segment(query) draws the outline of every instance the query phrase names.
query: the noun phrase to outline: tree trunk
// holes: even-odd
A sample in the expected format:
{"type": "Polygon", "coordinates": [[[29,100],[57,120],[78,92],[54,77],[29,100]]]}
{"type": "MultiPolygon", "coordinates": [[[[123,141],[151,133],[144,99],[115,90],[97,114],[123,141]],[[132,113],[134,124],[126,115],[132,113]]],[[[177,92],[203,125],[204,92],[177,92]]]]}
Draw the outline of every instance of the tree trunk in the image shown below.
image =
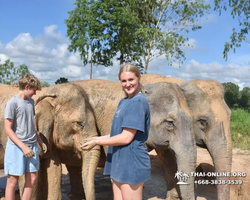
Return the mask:
{"type": "Polygon", "coordinates": [[[121,51],[120,60],[120,65],[121,67],[124,62],[124,55],[121,51]]]}
{"type": "Polygon", "coordinates": [[[93,60],[92,62],[93,58],[93,54],[92,45],[91,47],[91,57],[90,70],[90,79],[92,79],[92,75],[93,65],[93,60]]]}

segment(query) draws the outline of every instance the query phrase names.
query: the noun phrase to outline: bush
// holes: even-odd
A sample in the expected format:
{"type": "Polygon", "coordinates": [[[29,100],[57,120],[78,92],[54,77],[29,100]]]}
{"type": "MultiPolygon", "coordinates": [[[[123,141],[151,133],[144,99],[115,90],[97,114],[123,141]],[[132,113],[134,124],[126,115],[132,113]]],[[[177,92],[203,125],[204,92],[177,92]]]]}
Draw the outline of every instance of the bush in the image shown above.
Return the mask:
{"type": "Polygon", "coordinates": [[[248,111],[241,109],[232,109],[231,120],[231,133],[233,145],[233,147],[241,148],[242,149],[246,149],[250,150],[250,114],[248,111]]]}

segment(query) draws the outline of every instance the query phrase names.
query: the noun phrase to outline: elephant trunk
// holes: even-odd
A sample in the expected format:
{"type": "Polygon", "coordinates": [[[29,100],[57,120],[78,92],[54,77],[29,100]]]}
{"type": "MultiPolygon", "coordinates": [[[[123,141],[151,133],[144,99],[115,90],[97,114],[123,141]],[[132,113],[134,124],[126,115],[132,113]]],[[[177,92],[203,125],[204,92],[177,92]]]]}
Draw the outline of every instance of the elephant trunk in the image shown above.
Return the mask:
{"type": "Polygon", "coordinates": [[[84,189],[85,195],[85,199],[88,200],[95,200],[95,192],[94,181],[96,169],[99,162],[100,156],[100,146],[96,146],[96,147],[89,151],[82,151],[82,181],[84,189]]]}
{"type": "Polygon", "coordinates": [[[232,148],[231,139],[227,138],[223,135],[224,129],[222,126],[216,133],[215,135],[213,132],[213,137],[208,139],[210,140],[207,143],[207,148],[211,156],[214,163],[215,171],[218,175],[215,177],[218,184],[216,184],[217,190],[217,199],[219,200],[230,199],[230,184],[222,184],[225,180],[225,182],[229,180],[230,180],[230,176],[227,174],[230,174],[231,170],[232,162],[232,148]]]}
{"type": "MultiPolygon", "coordinates": [[[[196,148],[193,137],[186,137],[187,142],[178,143],[170,142],[170,148],[166,149],[158,148],[154,148],[160,158],[163,160],[164,167],[166,179],[167,189],[167,199],[195,200],[194,182],[194,178],[191,174],[191,172],[194,172],[196,167],[196,148]]],[[[153,149],[154,147],[149,146],[153,149]]]]}
{"type": "Polygon", "coordinates": [[[177,166],[177,170],[175,173],[175,179],[178,180],[177,184],[179,187],[180,194],[179,198],[183,200],[190,200],[195,199],[194,180],[194,176],[190,175],[193,174],[190,172],[195,172],[196,166],[196,156],[197,158],[196,146],[194,145],[191,146],[184,144],[185,142],[184,143],[176,145],[175,144],[172,148],[175,153],[176,160],[177,166]],[[178,178],[178,173],[180,174],[178,178]]]}

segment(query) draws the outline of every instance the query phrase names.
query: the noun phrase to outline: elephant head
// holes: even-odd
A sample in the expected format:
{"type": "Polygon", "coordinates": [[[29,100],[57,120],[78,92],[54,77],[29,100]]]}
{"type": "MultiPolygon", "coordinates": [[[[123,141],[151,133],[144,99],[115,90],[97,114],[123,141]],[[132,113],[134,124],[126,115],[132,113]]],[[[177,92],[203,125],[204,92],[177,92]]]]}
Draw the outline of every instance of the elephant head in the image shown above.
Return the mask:
{"type": "Polygon", "coordinates": [[[180,171],[187,173],[185,174],[195,171],[196,163],[196,152],[195,139],[192,133],[192,124],[189,110],[181,90],[178,85],[166,82],[162,83],[148,84],[144,85],[145,93],[149,103],[151,115],[151,122],[149,138],[146,143],[149,149],[155,149],[157,153],[163,161],[166,176],[167,188],[167,197],[171,199],[187,199],[185,200],[195,199],[194,192],[194,177],[189,177],[186,181],[187,185],[178,185],[174,174],[180,171]]]}
{"type": "Polygon", "coordinates": [[[78,86],[68,83],[49,87],[38,94],[35,103],[36,116],[35,118],[36,128],[46,142],[49,148],[48,152],[41,160],[41,167],[40,174],[42,177],[42,190],[39,186],[36,199],[61,199],[61,163],[68,165],[76,165],[81,166],[82,181],[84,188],[86,199],[90,200],[94,198],[95,191],[94,186],[95,169],[98,163],[100,154],[100,147],[98,146],[91,151],[82,151],[80,147],[80,142],[84,141],[86,138],[93,137],[98,135],[96,129],[95,118],[91,108],[88,102],[88,97],[84,91],[78,86]],[[40,191],[46,191],[41,194],[40,191]]]}
{"type": "MultiPolygon", "coordinates": [[[[230,131],[230,120],[231,112],[224,100],[224,93],[222,85],[216,81],[212,80],[208,81],[198,80],[192,80],[194,81],[187,82],[180,85],[184,94],[190,110],[192,114],[194,131],[196,143],[199,147],[207,148],[212,158],[216,172],[231,172],[232,154],[232,147],[230,131]]],[[[218,195],[218,200],[230,199],[230,185],[217,185],[218,195]]],[[[218,179],[229,179],[229,177],[215,177],[218,179]]]]}

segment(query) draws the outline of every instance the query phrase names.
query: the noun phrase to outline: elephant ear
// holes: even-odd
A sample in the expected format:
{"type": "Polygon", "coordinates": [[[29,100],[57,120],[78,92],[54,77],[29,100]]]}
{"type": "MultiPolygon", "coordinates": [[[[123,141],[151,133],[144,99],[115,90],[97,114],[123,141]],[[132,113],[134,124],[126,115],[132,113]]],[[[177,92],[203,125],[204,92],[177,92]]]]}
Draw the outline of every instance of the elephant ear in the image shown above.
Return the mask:
{"type": "Polygon", "coordinates": [[[58,97],[57,96],[56,94],[47,94],[43,95],[37,98],[35,102],[35,106],[42,100],[45,98],[49,97],[54,98],[58,97]]]}
{"type": "Polygon", "coordinates": [[[58,106],[56,103],[56,101],[57,95],[45,94],[47,95],[40,96],[35,102],[35,114],[36,112],[35,118],[35,122],[36,130],[40,135],[40,136],[46,144],[48,148],[48,153],[49,153],[53,143],[52,141],[53,139],[52,137],[53,133],[54,123],[55,113],[57,109],[58,111],[58,106]]]}
{"type": "Polygon", "coordinates": [[[57,101],[58,95],[54,94],[45,94],[45,95],[38,97],[36,101],[35,102],[35,106],[40,102],[43,100],[47,101],[52,106],[54,110],[55,114],[58,113],[61,107],[61,105],[57,103],[57,101]]]}
{"type": "Polygon", "coordinates": [[[144,84],[140,83],[140,92],[144,94],[145,95],[149,93],[149,91],[147,87],[145,86],[148,84],[144,84]]]}

